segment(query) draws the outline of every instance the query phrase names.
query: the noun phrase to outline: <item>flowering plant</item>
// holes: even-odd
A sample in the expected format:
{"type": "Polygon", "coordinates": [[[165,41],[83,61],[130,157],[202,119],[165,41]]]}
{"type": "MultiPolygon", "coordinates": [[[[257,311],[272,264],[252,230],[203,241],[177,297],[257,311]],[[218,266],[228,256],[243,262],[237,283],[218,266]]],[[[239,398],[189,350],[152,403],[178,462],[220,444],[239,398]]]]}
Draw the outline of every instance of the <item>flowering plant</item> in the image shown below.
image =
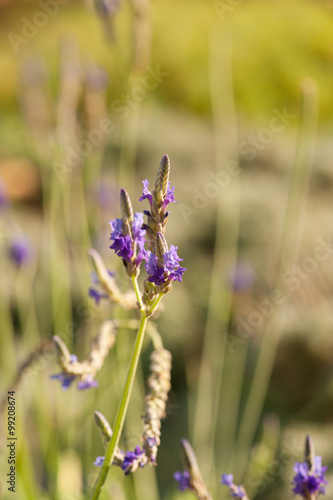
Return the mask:
{"type": "MultiPolygon", "coordinates": [[[[170,162],[166,154],[161,161],[152,194],[148,188],[149,184],[148,180],[143,180],[143,190],[140,201],[148,200],[151,209],[134,213],[129,195],[124,188],[120,190],[121,217],[111,221],[111,248],[122,260],[126,273],[132,280],[134,292],[121,293],[117,286],[113,274],[107,270],[99,254],[94,250],[90,251],[96,270],[93,276],[93,284],[88,293],[98,303],[102,300],[107,299],[128,309],[140,309],[140,319],[132,356],[122,398],[119,405],[113,432],[106,418],[99,412],[95,412],[95,420],[106,449],[105,455],[96,458],[95,465],[102,467],[90,497],[94,500],[98,498],[108,473],[111,464],[120,466],[126,475],[148,464],[155,465],[160,438],[161,419],[165,416],[166,404],[170,388],[171,358],[170,352],[163,348],[162,340],[155,330],[153,339],[154,349],[151,355],[150,375],[148,381],[149,391],[145,399],[144,429],[141,446],[137,445],[134,450],[125,452],[118,447],[141,351],[148,320],[157,310],[162,297],[171,290],[173,281],[181,281],[186,268],[180,266],[181,259],[177,254],[178,246],[172,245],[168,246],[165,235],[169,212],[167,208],[170,203],[177,203],[174,197],[174,187],[169,188],[170,162]],[[146,274],[143,285],[144,289],[142,294],[137,280],[143,261],[146,274]],[[146,224],[143,216],[147,217],[146,224]]],[[[109,320],[103,324],[98,334],[92,343],[91,352],[85,361],[79,362],[75,355],[70,354],[66,346],[57,335],[54,339],[62,372],[51,377],[60,380],[63,389],[68,389],[74,381],[78,379],[78,389],[86,389],[99,386],[94,377],[101,368],[108,352],[115,342],[119,321],[109,320]]]]}

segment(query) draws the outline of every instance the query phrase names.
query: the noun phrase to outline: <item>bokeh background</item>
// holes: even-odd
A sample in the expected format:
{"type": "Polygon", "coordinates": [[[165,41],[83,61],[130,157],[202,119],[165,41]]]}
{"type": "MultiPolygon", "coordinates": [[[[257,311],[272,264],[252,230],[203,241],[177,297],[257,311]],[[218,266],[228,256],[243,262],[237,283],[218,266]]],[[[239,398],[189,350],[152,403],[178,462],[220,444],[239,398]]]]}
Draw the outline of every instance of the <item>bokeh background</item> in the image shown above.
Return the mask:
{"type": "MultiPolygon", "coordinates": [[[[131,195],[135,211],[140,209],[141,179],[153,181],[162,155],[168,153],[171,160],[171,181],[179,204],[172,204],[166,239],[177,246],[188,272],[164,299],[165,307],[155,322],[174,358],[172,388],[156,470],[145,469],[125,479],[121,470],[113,470],[101,499],[191,499],[191,493],[179,493],[172,474],[181,468],[179,439],[186,436],[194,446],[203,475],[215,499],[228,498],[228,490],[218,483],[223,472],[230,472],[245,485],[252,500],[291,498],[292,463],[303,458],[304,437],[309,432],[326,464],[332,465],[333,341],[333,228],[332,224],[333,2],[313,0],[168,0],[25,1],[1,0],[0,7],[0,364],[0,396],[16,389],[17,441],[17,493],[7,492],[6,406],[2,406],[0,494],[2,498],[73,500],[87,497],[98,471],[92,462],[104,450],[93,420],[93,410],[103,411],[112,425],[120,396],[135,333],[123,330],[98,377],[99,388],[90,391],[64,390],[48,376],[59,372],[53,352],[36,359],[16,384],[20,368],[45,339],[58,334],[81,360],[87,355],[90,341],[104,319],[134,317],[107,303],[96,306],[88,294],[92,265],[87,251],[91,246],[98,250],[124,290],[129,286],[121,264],[109,248],[109,221],[119,215],[118,192],[123,185],[131,195]]],[[[128,450],[140,442],[144,396],[150,346],[147,339],[121,445],[128,450]]]]}

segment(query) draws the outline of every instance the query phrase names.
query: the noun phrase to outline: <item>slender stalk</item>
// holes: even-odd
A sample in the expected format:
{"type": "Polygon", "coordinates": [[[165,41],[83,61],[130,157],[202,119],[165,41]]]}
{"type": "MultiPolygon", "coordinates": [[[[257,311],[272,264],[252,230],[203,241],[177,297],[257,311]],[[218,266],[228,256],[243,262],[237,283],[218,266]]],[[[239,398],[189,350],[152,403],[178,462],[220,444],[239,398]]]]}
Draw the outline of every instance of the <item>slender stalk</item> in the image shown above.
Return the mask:
{"type": "Polygon", "coordinates": [[[132,281],[134,289],[138,302],[139,303],[141,312],[144,310],[144,306],[142,300],[141,293],[138,285],[137,278],[138,277],[132,276],[132,281]]]}
{"type": "Polygon", "coordinates": [[[105,459],[93,489],[90,500],[96,500],[98,499],[108,474],[110,466],[113,461],[115,451],[118,446],[122,431],[132,390],[134,380],[141,351],[147,323],[148,319],[145,312],[141,310],[140,322],[130,364],[128,373],[122,398],[118,409],[114,426],[114,433],[106,450],[105,459]]]}
{"type": "Polygon", "coordinates": [[[148,311],[147,310],[147,315],[149,316],[153,314],[156,310],[158,306],[159,302],[160,302],[164,295],[163,293],[160,293],[153,302],[150,307],[148,311]]]}

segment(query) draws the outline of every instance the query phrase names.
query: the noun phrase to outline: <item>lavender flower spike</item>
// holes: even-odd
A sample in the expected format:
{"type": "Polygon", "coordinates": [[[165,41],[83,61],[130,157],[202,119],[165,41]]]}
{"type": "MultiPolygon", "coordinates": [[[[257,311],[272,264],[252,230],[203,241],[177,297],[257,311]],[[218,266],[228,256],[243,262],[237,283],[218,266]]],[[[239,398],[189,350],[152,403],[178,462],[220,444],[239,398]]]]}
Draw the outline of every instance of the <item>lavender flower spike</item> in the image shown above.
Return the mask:
{"type": "Polygon", "coordinates": [[[137,276],[139,273],[139,267],[143,259],[146,259],[146,251],[144,247],[145,241],[145,229],[143,229],[143,214],[138,212],[133,215],[132,205],[129,197],[125,189],[121,189],[120,196],[120,202],[122,217],[122,219],[117,218],[111,221],[110,224],[112,229],[110,238],[113,242],[110,248],[114,250],[117,255],[122,258],[128,275],[131,276],[137,276]]]}
{"type": "Polygon", "coordinates": [[[170,189],[169,175],[170,177],[170,161],[168,155],[164,155],[162,158],[155,182],[155,188],[152,193],[148,190],[149,183],[147,179],[143,181],[143,191],[139,201],[148,200],[150,205],[150,211],[145,210],[144,212],[148,218],[145,226],[147,239],[149,243],[150,250],[154,253],[155,242],[157,233],[161,233],[164,235],[169,213],[166,209],[169,203],[177,203],[174,197],[174,187],[170,189]]]}
{"type": "Polygon", "coordinates": [[[306,436],[305,453],[305,462],[296,462],[294,466],[295,475],[292,482],[293,488],[293,493],[307,499],[317,498],[321,494],[325,494],[325,487],[328,483],[325,476],[327,466],[322,466],[322,458],[319,456],[315,456],[313,444],[310,436],[306,436]]]}
{"type": "Polygon", "coordinates": [[[182,277],[187,268],[180,267],[179,262],[183,260],[177,254],[178,247],[170,244],[170,250],[168,250],[166,244],[161,244],[166,241],[161,233],[157,233],[156,242],[156,256],[154,253],[148,252],[148,259],[145,267],[149,276],[148,281],[157,285],[165,285],[166,291],[170,290],[166,287],[173,281],[182,281],[182,277]]]}
{"type": "Polygon", "coordinates": [[[221,483],[226,486],[228,486],[232,497],[235,497],[239,498],[243,500],[249,500],[246,492],[243,486],[242,485],[238,486],[233,483],[233,475],[231,474],[223,474],[222,477],[221,483]]]}

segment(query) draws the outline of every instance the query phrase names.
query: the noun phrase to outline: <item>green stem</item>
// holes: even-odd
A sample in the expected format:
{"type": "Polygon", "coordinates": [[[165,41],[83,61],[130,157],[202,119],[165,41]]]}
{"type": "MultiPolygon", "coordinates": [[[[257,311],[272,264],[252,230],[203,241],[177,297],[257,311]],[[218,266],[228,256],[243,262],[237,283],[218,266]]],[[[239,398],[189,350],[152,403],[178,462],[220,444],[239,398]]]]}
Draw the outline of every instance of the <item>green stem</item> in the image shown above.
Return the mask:
{"type": "Polygon", "coordinates": [[[163,293],[160,293],[155,299],[150,306],[150,307],[147,312],[148,317],[149,316],[153,314],[156,310],[158,306],[159,302],[160,302],[164,295],[163,293]]]}
{"type": "Polygon", "coordinates": [[[105,456],[104,462],[101,469],[93,489],[90,500],[96,500],[98,499],[108,474],[111,463],[112,464],[115,452],[118,446],[122,431],[132,390],[134,380],[141,351],[147,323],[148,319],[145,312],[141,310],[140,322],[127,377],[123,394],[116,417],[113,436],[108,445],[105,456]]]}
{"type": "Polygon", "coordinates": [[[144,305],[142,301],[141,293],[138,285],[137,278],[136,276],[133,276],[131,277],[134,289],[138,302],[140,306],[140,310],[141,312],[144,311],[144,305]]]}

